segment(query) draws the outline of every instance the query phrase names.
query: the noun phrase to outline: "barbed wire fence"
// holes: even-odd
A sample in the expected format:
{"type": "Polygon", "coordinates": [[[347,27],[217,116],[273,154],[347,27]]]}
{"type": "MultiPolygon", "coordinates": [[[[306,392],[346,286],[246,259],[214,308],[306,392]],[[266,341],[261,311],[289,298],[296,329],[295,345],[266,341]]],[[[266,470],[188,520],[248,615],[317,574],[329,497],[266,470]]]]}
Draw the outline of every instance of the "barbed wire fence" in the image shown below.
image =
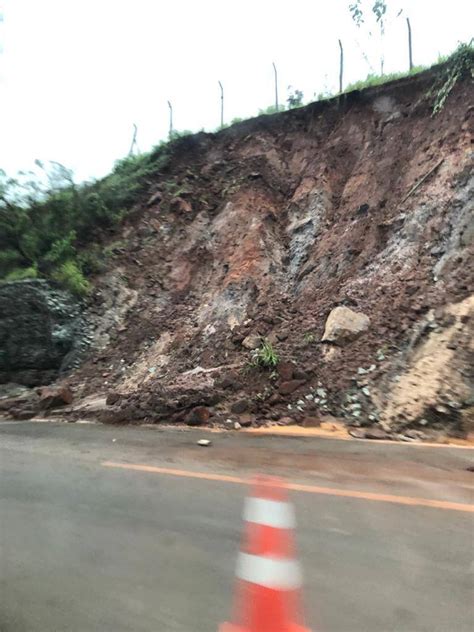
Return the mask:
{"type": "MultiPolygon", "coordinates": [[[[344,74],[345,70],[344,63],[344,48],[342,39],[338,39],[339,54],[338,73],[338,82],[337,80],[338,91],[334,96],[344,93],[344,74]]],[[[274,106],[269,108],[270,111],[279,112],[281,109],[281,104],[279,100],[279,88],[278,69],[276,63],[272,61],[273,76],[274,106]]],[[[408,49],[408,72],[412,72],[414,67],[413,60],[412,32],[410,20],[407,16],[406,21],[408,37],[407,43],[408,49]]],[[[218,79],[219,91],[219,101],[220,123],[218,129],[223,129],[225,125],[224,116],[224,89],[222,81],[218,79]]],[[[169,128],[168,137],[171,139],[176,132],[173,126],[173,108],[171,103],[168,99],[167,103],[169,110],[169,128]]],[[[373,71],[372,65],[371,65],[365,52],[361,49],[361,53],[369,66],[373,71]]],[[[359,43],[356,39],[356,44],[360,47],[359,43]]],[[[384,76],[383,69],[380,76],[384,76]]]]}

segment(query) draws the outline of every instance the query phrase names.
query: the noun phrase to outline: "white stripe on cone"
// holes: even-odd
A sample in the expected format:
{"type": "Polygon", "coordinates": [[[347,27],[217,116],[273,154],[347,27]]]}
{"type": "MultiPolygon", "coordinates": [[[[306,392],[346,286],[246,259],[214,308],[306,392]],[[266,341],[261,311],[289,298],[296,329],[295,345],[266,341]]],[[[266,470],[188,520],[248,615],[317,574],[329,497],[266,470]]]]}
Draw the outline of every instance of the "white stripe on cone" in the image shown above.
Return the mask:
{"type": "Polygon", "coordinates": [[[293,508],[289,503],[254,497],[246,498],[243,517],[245,521],[276,528],[287,529],[291,529],[296,526],[293,508]]]}
{"type": "Polygon", "coordinates": [[[238,558],[236,574],[239,579],[252,583],[260,585],[267,588],[279,590],[295,590],[301,587],[302,581],[302,577],[300,567],[296,560],[290,559],[261,556],[244,553],[240,553],[238,558]]]}

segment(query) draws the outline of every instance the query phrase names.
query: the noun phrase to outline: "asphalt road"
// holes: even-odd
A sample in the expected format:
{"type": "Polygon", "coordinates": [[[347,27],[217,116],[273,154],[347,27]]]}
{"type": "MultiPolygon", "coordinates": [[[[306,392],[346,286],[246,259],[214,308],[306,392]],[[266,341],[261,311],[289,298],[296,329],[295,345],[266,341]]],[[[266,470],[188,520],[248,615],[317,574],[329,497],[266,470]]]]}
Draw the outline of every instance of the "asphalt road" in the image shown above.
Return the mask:
{"type": "Polygon", "coordinates": [[[297,541],[305,577],[304,601],[308,628],[325,632],[469,632],[474,629],[472,593],[474,581],[473,513],[468,510],[473,497],[474,474],[467,471],[474,452],[466,449],[420,447],[330,440],[248,436],[238,433],[208,436],[214,444],[206,449],[194,444],[203,432],[48,423],[0,423],[0,632],[213,632],[230,614],[235,559],[240,545],[242,504],[247,488],[241,482],[254,471],[278,473],[305,491],[291,491],[298,518],[297,541]],[[131,467],[126,470],[106,462],[131,467]],[[150,471],[134,468],[146,464],[150,471]]]}

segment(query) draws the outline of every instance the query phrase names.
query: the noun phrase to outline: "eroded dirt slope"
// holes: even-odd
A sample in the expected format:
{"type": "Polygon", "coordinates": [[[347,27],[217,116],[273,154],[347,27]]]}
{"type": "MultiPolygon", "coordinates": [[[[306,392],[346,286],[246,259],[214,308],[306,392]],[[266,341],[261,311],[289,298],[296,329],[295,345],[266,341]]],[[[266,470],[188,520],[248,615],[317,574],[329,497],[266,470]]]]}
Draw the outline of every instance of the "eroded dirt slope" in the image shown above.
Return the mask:
{"type": "MultiPolygon", "coordinates": [[[[110,398],[100,417],[106,421],[161,420],[220,423],[302,422],[310,424],[329,414],[346,419],[352,426],[374,426],[381,432],[410,428],[459,431],[472,403],[472,338],[474,277],[473,244],[474,234],[472,148],[473,88],[469,79],[457,84],[440,114],[433,118],[428,92],[434,77],[430,73],[286,113],[241,123],[216,135],[204,134],[181,140],[165,170],[155,176],[145,203],[138,205],[116,241],[112,268],[98,283],[94,307],[100,327],[96,339],[96,352],[70,380],[80,397],[110,398]],[[413,351],[415,339],[422,339],[427,354],[437,353],[436,337],[457,321],[459,336],[443,378],[427,389],[401,389],[419,359],[413,351]],[[340,344],[321,343],[327,316],[338,305],[369,316],[370,327],[353,341],[340,344]],[[250,349],[259,337],[269,339],[282,360],[276,373],[250,367],[250,349]]],[[[423,381],[432,379],[427,368],[423,381]]]]}

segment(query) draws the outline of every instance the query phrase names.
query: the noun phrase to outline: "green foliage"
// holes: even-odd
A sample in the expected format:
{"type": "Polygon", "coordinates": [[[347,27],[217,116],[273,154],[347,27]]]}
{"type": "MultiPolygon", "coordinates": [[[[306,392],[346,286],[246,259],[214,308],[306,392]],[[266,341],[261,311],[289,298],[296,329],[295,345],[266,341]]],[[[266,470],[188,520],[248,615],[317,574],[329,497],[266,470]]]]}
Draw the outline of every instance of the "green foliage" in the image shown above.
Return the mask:
{"type": "Polygon", "coordinates": [[[44,177],[32,174],[19,174],[17,179],[9,178],[0,169],[0,278],[5,278],[12,272],[18,276],[17,268],[35,268],[38,274],[73,289],[76,294],[84,295],[89,289],[83,275],[95,274],[103,268],[103,255],[94,246],[100,239],[102,232],[116,226],[139,199],[168,159],[168,145],[162,145],[149,153],[131,156],[118,161],[109,175],[98,181],[76,185],[70,171],[57,163],[52,163],[50,168],[46,169],[43,163],[37,162],[37,167],[44,172],[44,177]]]}
{"type": "MultiPolygon", "coordinates": [[[[389,13],[391,13],[391,19],[397,18],[403,13],[403,9],[394,10],[388,11],[388,3],[384,0],[367,0],[363,3],[362,0],[356,0],[348,5],[351,17],[356,26],[360,31],[364,30],[364,37],[373,38],[376,31],[380,40],[380,59],[379,59],[381,74],[384,75],[384,39],[386,23],[389,18],[389,13]]],[[[362,52],[364,58],[370,68],[373,68],[366,53],[362,52]]],[[[390,3],[391,8],[394,3],[390,3]]]]}
{"type": "MultiPolygon", "coordinates": [[[[385,0],[375,0],[369,10],[372,12],[376,22],[380,27],[381,31],[383,32],[385,19],[387,11],[387,4],[385,0]]],[[[362,0],[356,0],[351,4],[349,5],[349,9],[352,19],[358,28],[365,23],[366,19],[362,5],[362,0]]],[[[401,11],[397,14],[400,15],[401,11]]]]}
{"type": "Polygon", "coordinates": [[[192,131],[188,130],[179,131],[177,130],[172,130],[168,137],[170,142],[184,137],[193,136],[194,134],[192,131]]]}
{"type": "Polygon", "coordinates": [[[330,92],[327,90],[322,92],[316,93],[314,93],[314,101],[321,101],[329,99],[333,97],[334,95],[330,92]]]}
{"type": "Polygon", "coordinates": [[[409,76],[420,73],[427,68],[424,66],[415,66],[408,72],[403,72],[380,75],[370,73],[365,80],[361,80],[347,85],[344,91],[346,93],[356,90],[361,90],[373,86],[381,85],[385,83],[409,76]]]}
{"type": "Polygon", "coordinates": [[[432,115],[434,116],[442,110],[449,95],[458,80],[465,76],[474,77],[474,52],[473,39],[468,43],[460,43],[457,49],[448,59],[446,63],[446,70],[441,80],[433,88],[431,92],[435,96],[432,115]]]}
{"type": "Polygon", "coordinates": [[[255,366],[268,369],[273,368],[277,366],[279,362],[279,357],[277,353],[270,342],[265,339],[259,348],[252,351],[252,364],[255,366]]]}
{"type": "Polygon", "coordinates": [[[0,252],[0,277],[6,276],[10,270],[16,269],[22,262],[23,258],[19,252],[15,250],[11,249],[6,249],[0,252]]]}
{"type": "Polygon", "coordinates": [[[92,244],[87,248],[79,252],[77,256],[77,263],[85,276],[89,276],[100,273],[105,271],[106,267],[106,263],[109,257],[108,247],[103,248],[100,244],[92,244]]]}
{"type": "Polygon", "coordinates": [[[349,9],[352,18],[355,24],[359,27],[364,21],[364,17],[363,12],[361,6],[361,0],[354,0],[356,1],[349,5],[349,9]]]}
{"type": "Polygon", "coordinates": [[[32,266],[28,268],[14,268],[2,279],[6,282],[13,281],[17,281],[27,279],[32,279],[37,278],[38,274],[37,267],[32,266]]]}
{"type": "Polygon", "coordinates": [[[52,264],[56,264],[60,262],[71,258],[75,256],[76,252],[74,245],[73,245],[76,239],[76,234],[74,230],[71,230],[68,234],[63,237],[59,238],[52,243],[51,247],[45,256],[45,260],[52,264]]]}
{"type": "Polygon", "coordinates": [[[52,279],[58,283],[62,287],[68,290],[75,295],[82,297],[86,296],[91,290],[91,285],[84,276],[78,264],[72,260],[68,260],[61,264],[52,274],[52,279]]]}
{"type": "Polygon", "coordinates": [[[276,105],[271,105],[263,109],[259,109],[258,114],[258,116],[264,115],[268,115],[273,114],[279,112],[285,111],[285,109],[286,109],[284,105],[280,104],[277,111],[276,105]]]}
{"type": "Polygon", "coordinates": [[[287,99],[288,109],[291,109],[303,106],[303,96],[304,96],[302,91],[297,89],[293,89],[290,85],[287,90],[289,91],[287,99]]]}

